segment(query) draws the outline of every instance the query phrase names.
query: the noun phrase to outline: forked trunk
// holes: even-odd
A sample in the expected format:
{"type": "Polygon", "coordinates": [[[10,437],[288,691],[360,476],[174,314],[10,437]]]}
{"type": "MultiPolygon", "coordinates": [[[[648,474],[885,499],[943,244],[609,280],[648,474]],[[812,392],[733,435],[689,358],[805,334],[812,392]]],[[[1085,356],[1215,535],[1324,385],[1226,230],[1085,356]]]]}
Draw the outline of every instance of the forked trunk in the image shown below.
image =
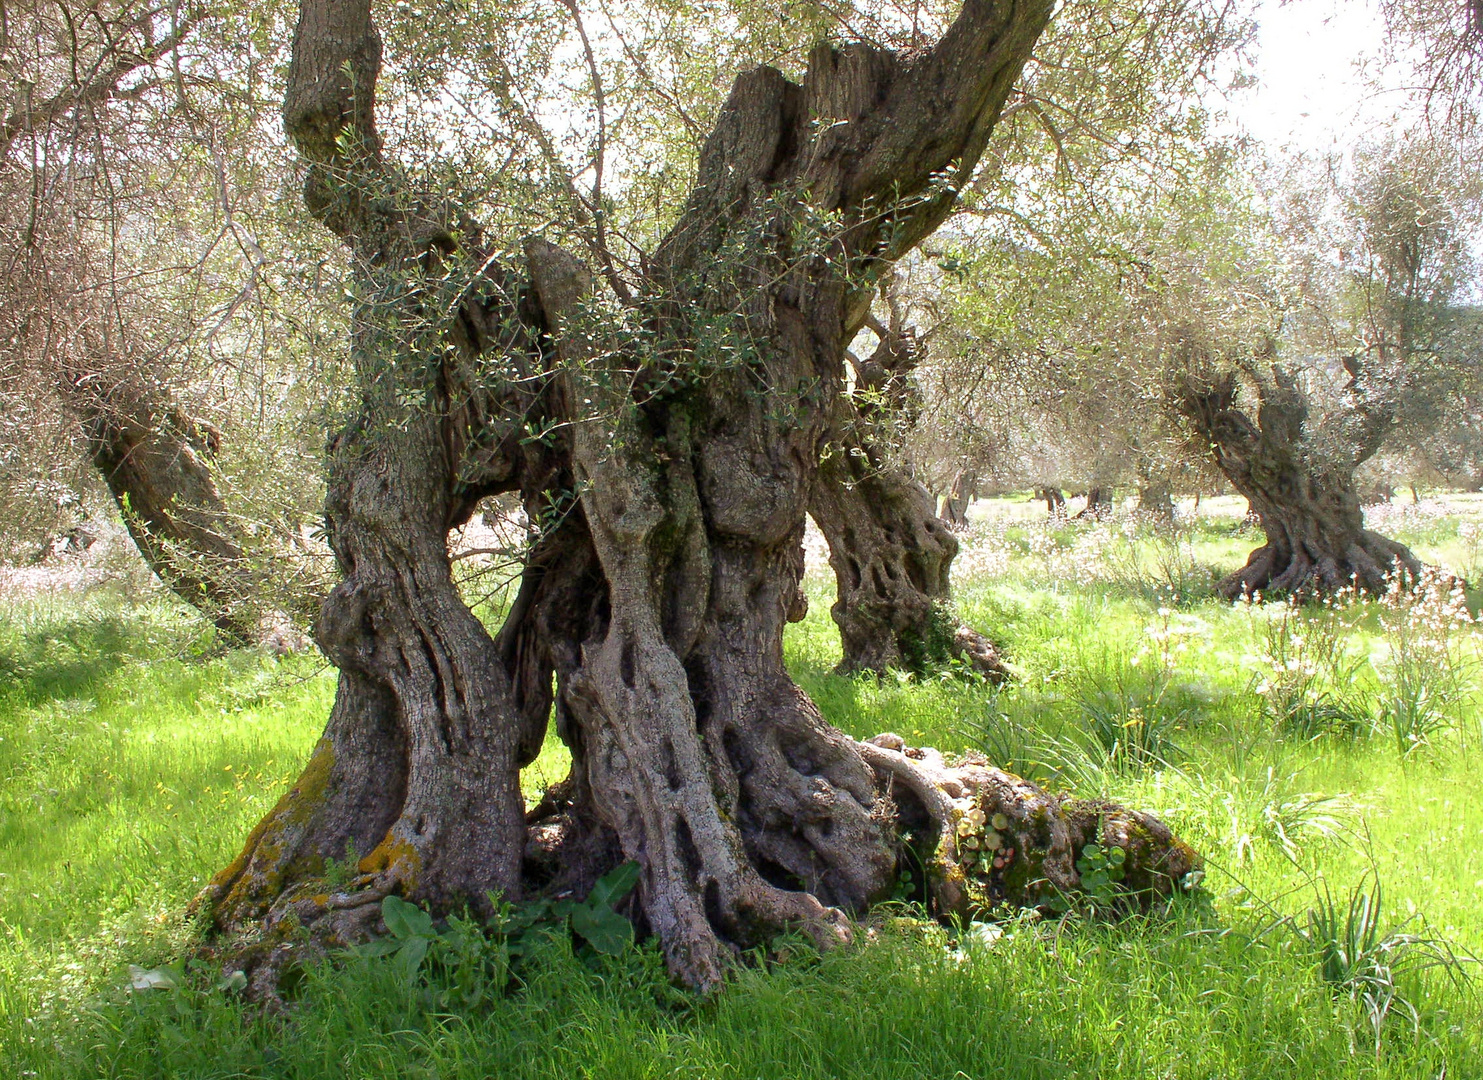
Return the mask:
{"type": "Polygon", "coordinates": [[[1405,546],[1365,528],[1355,480],[1355,468],[1376,450],[1383,425],[1362,416],[1345,425],[1343,416],[1327,430],[1307,430],[1307,403],[1295,381],[1274,364],[1272,380],[1259,382],[1260,406],[1256,423],[1236,405],[1236,377],[1228,376],[1203,387],[1185,387],[1180,402],[1181,410],[1225,477],[1245,499],[1268,538],[1243,567],[1224,579],[1216,588],[1227,599],[1282,593],[1330,593],[1346,588],[1382,593],[1395,573],[1419,574],[1422,565],[1405,546]]]}
{"type": "MultiPolygon", "coordinates": [[[[622,857],[640,863],[639,904],[675,975],[693,987],[715,987],[739,949],[795,926],[825,945],[851,936],[846,917],[892,891],[906,829],[928,844],[929,901],[941,914],[974,915],[1001,901],[1042,905],[1079,887],[1073,860],[1088,838],[1125,844],[1144,900],[1189,886],[1198,858],[1154,820],[1114,808],[1068,805],[980,762],[951,767],[896,740],[861,745],[826,723],[783,666],[783,628],[799,612],[803,525],[843,387],[845,347],[868,313],[867,282],[939,224],[979,154],[1051,4],[971,1],[940,44],[906,59],[865,45],[816,48],[802,85],[766,67],[739,77],[702,155],[694,192],[678,224],[653,253],[627,319],[611,320],[580,261],[540,239],[526,242],[520,285],[478,250],[448,258],[478,230],[395,186],[401,174],[382,165],[373,116],[379,46],[366,0],[307,0],[296,39],[285,112],[289,131],[307,162],[306,202],[353,247],[365,304],[352,322],[363,409],[333,451],[327,523],[345,579],[323,607],[317,635],[342,675],[331,722],[308,770],[200,899],[218,932],[242,936],[234,955],[263,995],[296,952],[378,931],[378,899],[395,890],[440,909],[543,889],[576,890],[622,857]],[[445,539],[485,494],[518,489],[540,530],[503,628],[493,641],[456,596],[445,539]],[[538,751],[552,709],[574,763],[569,779],[523,816],[517,770],[538,751]],[[358,859],[352,881],[328,887],[326,860],[358,859]],[[480,267],[476,280],[448,283],[453,265],[480,267]],[[456,313],[427,331],[432,311],[456,313]]],[[[943,583],[953,538],[922,525],[918,505],[891,493],[901,515],[893,559],[910,560],[909,544],[942,544],[924,572],[943,583]]]]}

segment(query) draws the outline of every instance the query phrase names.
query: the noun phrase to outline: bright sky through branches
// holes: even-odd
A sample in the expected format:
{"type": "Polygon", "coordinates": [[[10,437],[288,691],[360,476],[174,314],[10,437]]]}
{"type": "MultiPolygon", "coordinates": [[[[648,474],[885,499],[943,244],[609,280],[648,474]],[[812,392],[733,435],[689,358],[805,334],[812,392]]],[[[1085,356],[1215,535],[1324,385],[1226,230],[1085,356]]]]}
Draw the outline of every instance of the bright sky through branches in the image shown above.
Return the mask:
{"type": "Polygon", "coordinates": [[[1385,40],[1384,24],[1374,5],[1366,0],[1308,0],[1285,4],[1269,0],[1260,9],[1255,69],[1259,84],[1234,96],[1231,105],[1238,121],[1271,149],[1318,152],[1347,149],[1368,130],[1396,123],[1407,106],[1407,95],[1399,90],[1405,75],[1389,70],[1376,79],[1385,40]]]}

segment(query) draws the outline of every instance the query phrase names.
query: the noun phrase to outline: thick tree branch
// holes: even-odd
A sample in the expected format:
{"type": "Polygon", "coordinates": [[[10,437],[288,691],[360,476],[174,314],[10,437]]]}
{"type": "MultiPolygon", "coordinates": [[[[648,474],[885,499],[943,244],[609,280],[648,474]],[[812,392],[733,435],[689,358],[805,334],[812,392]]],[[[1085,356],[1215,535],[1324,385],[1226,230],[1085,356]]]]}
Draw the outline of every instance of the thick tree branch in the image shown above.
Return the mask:
{"type": "Polygon", "coordinates": [[[369,233],[382,234],[386,222],[372,224],[375,182],[382,180],[381,146],[375,123],[375,89],[381,61],[381,39],[373,23],[369,0],[304,0],[296,30],[283,108],[285,129],[308,167],[305,185],[306,204],[323,223],[342,238],[366,241],[369,233]]]}

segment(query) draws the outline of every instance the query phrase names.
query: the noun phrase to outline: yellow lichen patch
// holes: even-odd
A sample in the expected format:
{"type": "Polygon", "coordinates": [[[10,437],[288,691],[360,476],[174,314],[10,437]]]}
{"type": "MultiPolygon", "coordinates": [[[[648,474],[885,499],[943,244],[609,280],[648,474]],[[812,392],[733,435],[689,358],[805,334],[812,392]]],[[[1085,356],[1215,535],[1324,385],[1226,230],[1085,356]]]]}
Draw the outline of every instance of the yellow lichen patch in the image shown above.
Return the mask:
{"type": "Polygon", "coordinates": [[[281,888],[284,868],[293,855],[299,838],[295,833],[306,827],[325,800],[335,760],[334,747],[328,739],[321,739],[297,782],[253,829],[238,856],[213,878],[197,899],[196,904],[233,911],[257,895],[276,892],[281,888]]]}
{"type": "Polygon", "coordinates": [[[296,784],[280,801],[277,808],[284,808],[287,824],[306,824],[311,816],[323,803],[328,790],[335,761],[334,746],[328,738],[322,738],[316,746],[315,750],[296,784]]]}
{"type": "Polygon", "coordinates": [[[402,836],[393,828],[375,849],[361,859],[358,868],[361,873],[374,874],[389,872],[401,882],[404,889],[410,889],[416,880],[422,864],[421,856],[414,845],[402,836]]]}

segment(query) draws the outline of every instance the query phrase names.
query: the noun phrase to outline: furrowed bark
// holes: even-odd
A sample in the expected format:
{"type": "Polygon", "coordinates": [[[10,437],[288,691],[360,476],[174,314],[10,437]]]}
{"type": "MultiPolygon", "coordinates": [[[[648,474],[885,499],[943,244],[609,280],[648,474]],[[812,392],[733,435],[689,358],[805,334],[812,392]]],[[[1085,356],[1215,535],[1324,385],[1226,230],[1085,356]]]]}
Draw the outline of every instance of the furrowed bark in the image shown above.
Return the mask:
{"type": "Polygon", "coordinates": [[[516,486],[522,400],[514,379],[532,353],[539,312],[521,302],[520,289],[491,274],[459,296],[456,319],[429,326],[429,312],[442,308],[454,230],[445,208],[420,202],[383,164],[374,125],[374,89],[381,48],[366,4],[322,0],[303,4],[285,101],[285,124],[306,163],[305,203],[352,247],[358,291],[373,299],[352,309],[352,351],[361,395],[357,414],[330,446],[326,530],[344,578],[323,603],[315,639],[340,672],[336,703],[319,749],[295,787],[255,830],[241,856],[215,879],[197,900],[219,932],[250,943],[237,950],[258,992],[268,997],[296,945],[281,928],[310,927],[315,946],[355,941],[378,926],[380,899],[393,891],[440,908],[459,901],[481,906],[491,891],[519,896],[526,833],[518,767],[533,754],[500,649],[461,599],[452,580],[447,538],[484,495],[516,486]],[[470,361],[481,352],[510,355],[511,380],[485,380],[470,361]],[[327,860],[354,862],[354,878],[338,891],[325,884],[327,860]]]}
{"type": "Polygon", "coordinates": [[[854,453],[833,453],[820,464],[808,510],[827,540],[838,594],[830,613],[840,630],[843,653],[839,673],[869,671],[881,674],[891,668],[921,673],[960,657],[997,682],[1007,674],[996,649],[985,636],[959,622],[952,609],[949,572],[960,545],[949,527],[935,514],[931,494],[899,468],[873,462],[861,447],[854,453]]]}

